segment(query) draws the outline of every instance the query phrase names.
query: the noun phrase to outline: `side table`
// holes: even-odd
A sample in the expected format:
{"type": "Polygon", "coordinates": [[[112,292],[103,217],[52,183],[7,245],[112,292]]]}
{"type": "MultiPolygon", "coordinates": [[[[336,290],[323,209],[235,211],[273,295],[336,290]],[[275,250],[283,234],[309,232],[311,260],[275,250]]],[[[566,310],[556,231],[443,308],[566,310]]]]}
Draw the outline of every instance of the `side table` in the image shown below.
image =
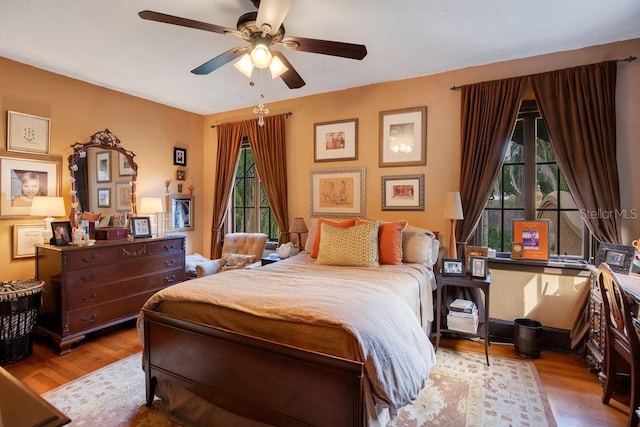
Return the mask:
{"type": "Polygon", "coordinates": [[[484,338],[484,345],[487,364],[489,366],[488,346],[490,345],[489,336],[489,315],[490,285],[491,277],[489,273],[485,279],[468,276],[444,276],[438,275],[436,279],[437,285],[436,316],[436,341],[435,350],[437,351],[442,332],[448,332],[476,337],[484,338]],[[478,329],[483,328],[483,334],[478,333],[474,334],[441,327],[442,306],[446,300],[447,290],[447,286],[453,286],[461,288],[473,288],[482,290],[485,298],[484,320],[478,324],[478,329]]]}

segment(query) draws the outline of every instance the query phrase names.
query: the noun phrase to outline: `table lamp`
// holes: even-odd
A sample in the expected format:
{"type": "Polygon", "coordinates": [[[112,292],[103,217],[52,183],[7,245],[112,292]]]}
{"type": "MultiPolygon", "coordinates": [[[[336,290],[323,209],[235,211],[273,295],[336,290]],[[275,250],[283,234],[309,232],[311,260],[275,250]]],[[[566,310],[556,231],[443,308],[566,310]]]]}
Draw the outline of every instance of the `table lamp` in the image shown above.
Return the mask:
{"type": "Polygon", "coordinates": [[[308,232],[306,225],[302,217],[294,217],[289,232],[292,233],[297,234],[298,238],[298,245],[301,251],[302,249],[301,234],[308,232]]]}
{"type": "Polygon", "coordinates": [[[164,235],[166,231],[166,227],[164,227],[164,215],[162,215],[164,208],[162,198],[142,198],[138,210],[138,214],[150,216],[151,230],[151,235],[156,235],[160,233],[164,235]],[[158,215],[158,212],[162,214],[158,215]]]}
{"type": "Polygon", "coordinates": [[[449,257],[453,259],[457,259],[457,254],[455,230],[457,220],[463,219],[463,214],[460,193],[459,191],[447,193],[444,205],[444,217],[451,220],[451,228],[449,246],[449,257]]]}
{"type": "Polygon", "coordinates": [[[35,196],[33,199],[30,211],[30,216],[38,216],[45,217],[45,230],[43,233],[43,240],[46,244],[53,237],[53,233],[51,227],[52,222],[54,221],[54,217],[62,217],[66,216],[66,212],[64,198],[62,197],[35,196]]]}

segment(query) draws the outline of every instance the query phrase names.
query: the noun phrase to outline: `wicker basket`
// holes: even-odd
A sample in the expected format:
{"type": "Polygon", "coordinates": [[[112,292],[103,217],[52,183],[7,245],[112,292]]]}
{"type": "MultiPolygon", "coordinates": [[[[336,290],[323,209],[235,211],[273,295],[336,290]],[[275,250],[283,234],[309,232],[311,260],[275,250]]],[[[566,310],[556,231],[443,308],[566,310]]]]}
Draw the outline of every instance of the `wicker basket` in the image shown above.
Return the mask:
{"type": "Polygon", "coordinates": [[[41,293],[44,282],[37,280],[20,280],[18,281],[6,281],[0,282],[0,364],[9,364],[23,359],[32,354],[33,332],[41,304],[41,293]]]}

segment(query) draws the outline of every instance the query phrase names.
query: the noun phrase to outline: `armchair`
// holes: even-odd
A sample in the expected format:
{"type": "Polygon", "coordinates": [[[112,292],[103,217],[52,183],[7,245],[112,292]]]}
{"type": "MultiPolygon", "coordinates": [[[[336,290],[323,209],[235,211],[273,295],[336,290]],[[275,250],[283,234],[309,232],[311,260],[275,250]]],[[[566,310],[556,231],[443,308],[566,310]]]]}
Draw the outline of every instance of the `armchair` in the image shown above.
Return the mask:
{"type": "Polygon", "coordinates": [[[230,233],[225,235],[223,243],[222,254],[220,259],[206,261],[196,264],[196,269],[197,277],[201,277],[205,276],[229,269],[245,268],[260,262],[268,237],[265,233],[230,233]],[[247,260],[249,265],[244,265],[247,260]]]}

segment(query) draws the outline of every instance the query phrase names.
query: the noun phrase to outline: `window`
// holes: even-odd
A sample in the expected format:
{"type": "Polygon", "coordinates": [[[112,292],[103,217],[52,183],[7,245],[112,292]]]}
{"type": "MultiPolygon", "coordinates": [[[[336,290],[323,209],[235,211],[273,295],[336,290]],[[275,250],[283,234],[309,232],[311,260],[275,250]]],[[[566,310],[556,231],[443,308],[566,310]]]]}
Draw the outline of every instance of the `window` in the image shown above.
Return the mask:
{"type": "Polygon", "coordinates": [[[279,234],[279,229],[273,216],[265,193],[263,189],[256,171],[254,156],[246,139],[241,148],[235,179],[229,218],[232,218],[231,225],[231,232],[261,232],[267,235],[270,240],[278,240],[279,234]]]}
{"type": "Polygon", "coordinates": [[[512,239],[512,220],[517,219],[548,219],[550,223],[550,255],[555,256],[583,256],[584,231],[581,216],[558,167],[545,124],[540,114],[535,101],[524,101],[521,106],[511,139],[509,143],[501,170],[493,186],[478,227],[476,238],[481,245],[490,247],[500,252],[510,252],[512,239]]]}

